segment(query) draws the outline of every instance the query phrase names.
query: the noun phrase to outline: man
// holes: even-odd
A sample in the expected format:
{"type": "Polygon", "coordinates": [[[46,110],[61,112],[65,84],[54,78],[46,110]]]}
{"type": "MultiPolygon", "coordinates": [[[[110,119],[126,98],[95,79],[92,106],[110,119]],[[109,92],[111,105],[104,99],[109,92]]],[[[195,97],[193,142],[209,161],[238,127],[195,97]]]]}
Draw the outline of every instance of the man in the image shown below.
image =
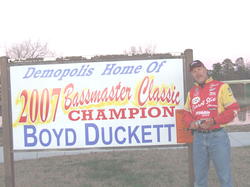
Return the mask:
{"type": "Polygon", "coordinates": [[[190,63],[190,71],[195,81],[195,85],[191,89],[188,94],[185,106],[184,120],[189,129],[193,130],[193,159],[195,178],[195,187],[207,187],[208,172],[209,166],[209,161],[212,160],[214,164],[221,186],[222,187],[233,187],[230,164],[230,143],[228,135],[223,128],[227,123],[233,120],[239,108],[239,107],[228,84],[214,80],[208,76],[208,71],[202,62],[197,60],[190,63]]]}

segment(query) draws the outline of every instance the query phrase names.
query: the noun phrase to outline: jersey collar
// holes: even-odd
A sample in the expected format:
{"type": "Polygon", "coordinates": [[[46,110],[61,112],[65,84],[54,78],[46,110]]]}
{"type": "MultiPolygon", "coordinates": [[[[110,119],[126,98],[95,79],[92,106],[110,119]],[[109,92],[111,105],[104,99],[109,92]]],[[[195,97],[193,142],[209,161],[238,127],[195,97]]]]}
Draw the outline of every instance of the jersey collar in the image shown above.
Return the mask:
{"type": "MultiPolygon", "coordinates": [[[[205,81],[205,84],[207,84],[212,81],[214,80],[212,79],[214,78],[210,77],[205,81]]],[[[198,86],[199,86],[199,84],[195,82],[195,85],[198,86]]]]}

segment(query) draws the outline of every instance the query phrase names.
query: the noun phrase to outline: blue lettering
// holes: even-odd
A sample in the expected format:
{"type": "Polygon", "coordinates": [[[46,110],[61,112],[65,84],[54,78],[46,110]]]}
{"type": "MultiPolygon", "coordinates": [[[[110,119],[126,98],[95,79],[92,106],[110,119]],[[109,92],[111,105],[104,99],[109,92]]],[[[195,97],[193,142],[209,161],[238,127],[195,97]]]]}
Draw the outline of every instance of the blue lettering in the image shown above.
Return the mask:
{"type": "MultiPolygon", "coordinates": [[[[62,141],[62,139],[63,129],[58,130],[54,129],[48,130],[50,129],[42,129],[40,132],[36,130],[36,127],[32,125],[24,125],[24,143],[25,147],[29,147],[36,146],[38,143],[45,147],[49,146],[52,142],[52,140],[55,141],[56,139],[56,145],[59,146],[61,145],[62,141]],[[55,140],[54,138],[55,136],[55,140]]],[[[65,145],[67,146],[71,146],[75,144],[76,142],[76,138],[77,138],[75,130],[71,128],[66,128],[65,131],[65,145]]]]}
{"type": "Polygon", "coordinates": [[[168,128],[168,141],[169,141],[173,140],[171,138],[171,128],[175,126],[174,124],[167,124],[163,126],[168,128]]]}
{"type": "Polygon", "coordinates": [[[75,144],[76,142],[76,134],[74,129],[70,128],[66,128],[65,131],[65,135],[66,141],[65,139],[66,143],[65,141],[66,145],[67,146],[71,146],[75,144]],[[73,137],[72,141],[70,143],[69,139],[69,135],[70,131],[72,133],[73,137]]]}
{"type": "Polygon", "coordinates": [[[62,80],[63,77],[67,77],[70,71],[70,69],[64,69],[64,70],[62,74],[58,80],[62,80]]]}
{"type": "Polygon", "coordinates": [[[141,64],[140,66],[138,66],[136,67],[134,72],[135,74],[139,73],[142,68],[141,64]]]}
{"type": "Polygon", "coordinates": [[[160,64],[155,72],[157,72],[158,73],[163,65],[165,62],[166,64],[166,61],[162,61],[161,64],[160,64]]]}
{"type": "Polygon", "coordinates": [[[54,73],[54,77],[59,77],[62,72],[62,70],[60,69],[56,70],[54,73]]]}
{"type": "Polygon", "coordinates": [[[153,125],[153,128],[156,128],[157,132],[157,142],[160,142],[160,128],[163,128],[163,125],[153,125]]]}
{"type": "Polygon", "coordinates": [[[37,70],[34,75],[34,78],[38,78],[41,73],[41,70],[37,70]]]}
{"type": "Polygon", "coordinates": [[[140,142],[136,134],[137,129],[138,131],[139,126],[136,126],[132,132],[131,131],[131,126],[129,126],[128,129],[129,144],[130,143],[132,143],[132,138],[134,137],[137,143],[141,143],[140,142]]]}
{"type": "Polygon", "coordinates": [[[25,147],[31,147],[36,145],[37,143],[37,139],[35,135],[36,132],[36,128],[32,125],[24,125],[24,141],[25,147]],[[29,138],[30,142],[28,140],[29,138]],[[32,132],[29,132],[30,131],[32,132]]]}
{"type": "Polygon", "coordinates": [[[114,74],[112,75],[123,74],[131,74],[135,73],[136,74],[140,72],[142,68],[142,66],[141,65],[134,67],[136,66],[116,66],[116,64],[107,64],[105,69],[103,73],[100,75],[107,75],[114,74]]]}
{"type": "Polygon", "coordinates": [[[119,140],[118,137],[118,131],[121,130],[124,132],[126,131],[124,127],[120,126],[121,127],[116,128],[115,132],[115,136],[114,134],[116,142],[120,144],[124,144],[126,140],[125,136],[122,140],[119,140]]]}
{"type": "Polygon", "coordinates": [[[88,76],[92,75],[94,68],[89,68],[89,66],[88,64],[85,69],[85,66],[86,65],[83,65],[80,70],[76,76],[86,76],[84,75],[88,76]]]}
{"type": "Polygon", "coordinates": [[[100,75],[110,75],[113,68],[116,64],[107,64],[105,69],[103,73],[100,75]],[[110,66],[111,66],[111,67],[110,68],[110,66]]]}
{"type": "Polygon", "coordinates": [[[151,125],[144,125],[146,126],[142,126],[142,143],[152,143],[152,140],[148,140],[150,139],[146,140],[145,137],[145,136],[150,135],[151,135],[151,132],[145,132],[145,129],[151,128],[151,125]]]}
{"type": "Polygon", "coordinates": [[[54,72],[54,70],[44,70],[43,73],[40,78],[48,78],[52,77],[52,76],[54,72]]]}
{"type": "Polygon", "coordinates": [[[51,130],[53,131],[55,136],[57,140],[57,146],[61,145],[60,144],[60,138],[63,131],[63,129],[60,129],[59,133],[58,135],[55,129],[51,130]]]}
{"type": "Polygon", "coordinates": [[[49,130],[45,129],[41,130],[41,131],[39,135],[39,140],[41,144],[41,145],[46,146],[48,146],[51,142],[51,135],[49,130]],[[46,142],[45,143],[42,137],[44,133],[48,135],[48,141],[46,142]]]}
{"type": "Polygon", "coordinates": [[[73,77],[74,76],[78,73],[78,69],[74,69],[70,72],[70,76],[73,77]]]}
{"type": "Polygon", "coordinates": [[[119,73],[120,73],[121,69],[121,67],[120,66],[116,67],[113,71],[114,76],[115,75],[119,73]]]}
{"type": "Polygon", "coordinates": [[[105,145],[108,145],[112,143],[112,127],[109,127],[109,135],[108,136],[110,137],[108,141],[105,140],[105,138],[104,127],[101,128],[102,134],[102,140],[105,145]]]}
{"type": "MultiPolygon", "coordinates": [[[[34,78],[58,78],[58,80],[61,80],[66,77],[83,76],[89,76],[93,74],[94,68],[89,68],[89,65],[86,66],[86,68],[84,64],[80,69],[76,68],[72,69],[66,68],[68,69],[52,69],[36,70],[36,68],[32,67],[27,68],[26,72],[23,77],[23,79],[34,78]]],[[[107,74],[110,74],[113,69],[107,66],[106,70],[104,71],[107,71],[107,74]]],[[[119,72],[117,73],[120,73],[120,69],[119,72]]],[[[114,64],[113,64],[114,66],[116,65],[114,64]]],[[[104,73],[105,75],[105,72],[104,73]]]]}
{"type": "Polygon", "coordinates": [[[94,68],[90,68],[89,70],[88,68],[88,71],[86,75],[87,76],[91,76],[93,74],[94,68]]]}
{"type": "Polygon", "coordinates": [[[151,63],[148,67],[146,71],[149,73],[153,73],[151,72],[155,71],[156,67],[157,69],[158,63],[159,62],[155,61],[151,63]]]}
{"type": "Polygon", "coordinates": [[[94,145],[98,142],[99,138],[99,133],[97,125],[93,123],[86,123],[85,126],[85,139],[86,145],[94,145]],[[89,135],[89,128],[93,128],[95,131],[95,139],[91,141],[89,135]]]}
{"type": "Polygon", "coordinates": [[[35,70],[35,68],[31,67],[29,68],[28,69],[28,70],[23,78],[23,79],[28,78],[30,78],[33,74],[35,70]]]}

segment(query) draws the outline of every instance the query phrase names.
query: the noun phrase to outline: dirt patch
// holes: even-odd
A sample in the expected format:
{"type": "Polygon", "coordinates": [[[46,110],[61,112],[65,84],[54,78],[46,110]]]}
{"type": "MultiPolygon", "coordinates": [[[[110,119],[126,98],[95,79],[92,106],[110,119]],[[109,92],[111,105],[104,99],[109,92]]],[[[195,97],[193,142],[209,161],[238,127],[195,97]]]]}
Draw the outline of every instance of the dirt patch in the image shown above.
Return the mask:
{"type": "MultiPolygon", "coordinates": [[[[73,187],[116,186],[136,187],[145,186],[169,186],[188,187],[188,167],[187,162],[188,160],[186,148],[179,148],[177,149],[155,149],[135,151],[119,151],[85,154],[70,156],[65,156],[46,158],[34,160],[19,161],[15,163],[16,186],[19,187],[25,186],[26,187],[73,187]]],[[[250,167],[250,147],[243,147],[239,148],[232,148],[232,163],[235,186],[245,187],[250,185],[250,167]]],[[[209,175],[209,186],[217,187],[219,185],[215,171],[211,162],[211,167],[209,175]]],[[[3,163],[0,166],[0,186],[4,186],[3,163]]]]}

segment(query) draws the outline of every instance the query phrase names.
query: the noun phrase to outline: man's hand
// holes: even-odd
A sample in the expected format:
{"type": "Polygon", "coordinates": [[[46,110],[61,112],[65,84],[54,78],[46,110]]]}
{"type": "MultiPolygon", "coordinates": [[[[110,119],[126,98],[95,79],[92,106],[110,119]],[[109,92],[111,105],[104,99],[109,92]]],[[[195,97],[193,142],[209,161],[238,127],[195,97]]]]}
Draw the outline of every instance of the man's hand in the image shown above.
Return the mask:
{"type": "Polygon", "coordinates": [[[205,121],[199,125],[201,126],[198,127],[205,129],[207,129],[215,124],[215,122],[213,118],[208,118],[203,120],[205,121]]]}
{"type": "Polygon", "coordinates": [[[200,128],[201,122],[201,120],[198,120],[191,122],[190,127],[190,129],[194,130],[200,128]]]}
{"type": "Polygon", "coordinates": [[[193,121],[190,125],[190,129],[194,130],[197,129],[201,128],[203,129],[207,129],[215,124],[215,122],[213,118],[208,118],[206,119],[199,120],[193,121]]]}

